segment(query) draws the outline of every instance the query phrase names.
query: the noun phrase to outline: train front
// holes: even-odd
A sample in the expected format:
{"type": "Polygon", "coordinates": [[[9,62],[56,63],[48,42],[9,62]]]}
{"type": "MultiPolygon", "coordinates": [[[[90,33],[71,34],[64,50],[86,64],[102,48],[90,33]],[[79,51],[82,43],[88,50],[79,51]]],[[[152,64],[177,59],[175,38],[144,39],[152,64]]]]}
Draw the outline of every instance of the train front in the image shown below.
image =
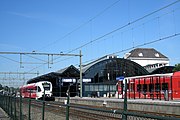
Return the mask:
{"type": "Polygon", "coordinates": [[[42,82],[37,83],[38,90],[36,91],[38,91],[37,95],[37,99],[41,99],[45,98],[45,100],[53,100],[54,98],[52,95],[52,86],[51,82],[46,81],[42,81],[42,82]]]}

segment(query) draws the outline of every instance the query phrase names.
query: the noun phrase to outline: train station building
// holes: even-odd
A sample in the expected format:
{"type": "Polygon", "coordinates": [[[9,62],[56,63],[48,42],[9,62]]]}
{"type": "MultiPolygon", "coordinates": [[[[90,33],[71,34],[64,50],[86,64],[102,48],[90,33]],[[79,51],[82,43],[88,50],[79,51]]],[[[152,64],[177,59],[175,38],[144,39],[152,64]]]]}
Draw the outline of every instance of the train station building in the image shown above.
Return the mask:
{"type": "MultiPolygon", "coordinates": [[[[146,75],[151,74],[145,68],[136,62],[130,59],[124,58],[119,58],[115,55],[108,55],[103,57],[92,62],[82,66],[83,78],[83,87],[82,92],[83,90],[83,96],[90,96],[88,97],[97,96],[114,96],[116,93],[117,89],[117,85],[118,80],[125,78],[123,77],[128,77],[146,75]]],[[[56,96],[66,96],[66,93],[69,85],[71,85],[70,90],[70,96],[74,97],[75,96],[79,96],[79,92],[80,92],[79,88],[80,82],[79,84],[80,73],[79,69],[72,65],[70,66],[65,68],[58,71],[49,73],[41,76],[39,76],[28,81],[27,80],[27,84],[36,82],[41,81],[49,81],[52,83],[53,87],[53,95],[56,96]]],[[[164,66],[161,70],[161,71],[165,72],[167,71],[171,73],[173,68],[171,67],[164,66]]],[[[159,71],[155,71],[155,73],[157,72],[159,71]]]]}
{"type": "MultiPolygon", "coordinates": [[[[110,56],[105,56],[99,59],[88,64],[83,66],[83,96],[90,96],[93,92],[97,92],[98,91],[101,96],[109,91],[115,92],[116,90],[116,86],[117,80],[119,77],[128,76],[140,75],[144,75],[148,74],[147,70],[138,64],[132,61],[121,58],[117,58],[117,56],[112,55],[110,56]],[[109,86],[109,90],[108,88],[107,86],[109,86]]],[[[36,82],[41,81],[49,81],[52,83],[53,87],[53,95],[58,96],[66,96],[66,92],[69,84],[71,84],[70,90],[71,96],[79,96],[79,77],[80,73],[79,69],[78,69],[72,65],[68,67],[60,70],[56,72],[52,72],[41,76],[39,76],[28,81],[27,80],[27,84],[36,82]]]]}

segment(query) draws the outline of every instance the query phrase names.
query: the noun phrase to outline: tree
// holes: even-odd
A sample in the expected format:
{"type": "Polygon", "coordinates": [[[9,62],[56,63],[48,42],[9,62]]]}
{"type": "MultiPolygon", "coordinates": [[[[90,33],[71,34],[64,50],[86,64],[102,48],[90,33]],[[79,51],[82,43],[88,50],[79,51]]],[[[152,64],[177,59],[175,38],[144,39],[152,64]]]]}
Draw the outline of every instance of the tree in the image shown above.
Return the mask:
{"type": "Polygon", "coordinates": [[[180,63],[176,64],[175,65],[175,69],[174,67],[173,72],[180,71],[180,63]]]}

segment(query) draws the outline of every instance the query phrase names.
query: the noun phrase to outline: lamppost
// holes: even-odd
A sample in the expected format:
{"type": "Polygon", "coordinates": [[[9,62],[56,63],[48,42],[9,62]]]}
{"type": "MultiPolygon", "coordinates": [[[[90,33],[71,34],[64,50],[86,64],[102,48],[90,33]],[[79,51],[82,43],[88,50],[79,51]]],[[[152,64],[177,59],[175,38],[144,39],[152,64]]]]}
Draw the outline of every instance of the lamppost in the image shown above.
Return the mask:
{"type": "Polygon", "coordinates": [[[109,72],[107,73],[109,84],[109,89],[108,87],[109,91],[109,96],[108,96],[110,99],[110,76],[109,72]]]}

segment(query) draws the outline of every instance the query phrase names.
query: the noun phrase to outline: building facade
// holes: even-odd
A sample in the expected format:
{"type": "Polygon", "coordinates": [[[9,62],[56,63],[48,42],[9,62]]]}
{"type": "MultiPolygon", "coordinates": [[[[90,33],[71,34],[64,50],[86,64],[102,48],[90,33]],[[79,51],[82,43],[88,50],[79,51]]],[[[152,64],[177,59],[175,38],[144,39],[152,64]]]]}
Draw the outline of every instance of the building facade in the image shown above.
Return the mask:
{"type": "Polygon", "coordinates": [[[169,61],[168,57],[167,57],[158,51],[153,48],[139,48],[135,49],[131,51],[130,52],[125,54],[124,58],[135,62],[139,64],[144,67],[144,68],[150,72],[151,72],[158,68],[166,66],[169,66],[169,61]]]}

